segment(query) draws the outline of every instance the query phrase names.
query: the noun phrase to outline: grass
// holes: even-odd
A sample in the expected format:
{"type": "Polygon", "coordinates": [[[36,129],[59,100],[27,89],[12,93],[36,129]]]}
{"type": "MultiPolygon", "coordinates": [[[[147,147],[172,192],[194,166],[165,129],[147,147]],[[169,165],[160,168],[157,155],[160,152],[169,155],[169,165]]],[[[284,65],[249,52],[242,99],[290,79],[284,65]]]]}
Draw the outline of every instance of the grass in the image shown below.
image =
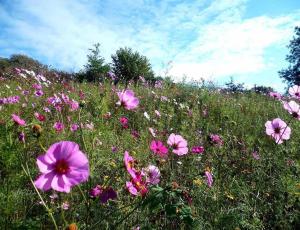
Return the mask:
{"type": "Polygon", "coordinates": [[[58,199],[51,200],[52,191],[39,191],[59,229],[64,229],[73,222],[81,229],[133,229],[138,226],[142,229],[296,229],[300,224],[299,185],[299,121],[292,119],[279,102],[267,96],[253,93],[237,94],[226,93],[199,87],[191,87],[181,84],[171,85],[165,84],[162,89],[152,88],[138,84],[129,86],[140,100],[139,107],[132,112],[116,105],[118,98],[116,92],[125,88],[121,85],[115,87],[107,80],[102,85],[71,82],[63,84],[55,79],[48,79],[52,82],[48,87],[43,86],[44,96],[35,97],[32,84],[37,82],[32,78],[23,79],[17,75],[9,79],[2,79],[0,86],[0,98],[15,95],[21,96],[20,103],[1,106],[0,129],[0,225],[5,229],[54,229],[53,222],[22,167],[28,165],[28,173],[34,181],[39,173],[35,158],[41,154],[53,143],[64,140],[74,141],[80,145],[80,149],[88,156],[90,168],[90,176],[88,181],[72,188],[71,193],[57,193],[58,199]],[[148,194],[144,197],[130,195],[124,184],[131,179],[124,166],[123,157],[126,149],[137,160],[139,169],[150,164],[156,165],[161,171],[160,184],[149,188],[148,194]],[[155,139],[166,142],[171,133],[178,133],[187,140],[189,149],[197,145],[202,145],[205,149],[204,154],[188,154],[180,157],[170,152],[168,159],[162,159],[152,153],[149,147],[151,141],[155,139]],[[265,122],[278,117],[287,122],[292,129],[291,138],[280,145],[265,134],[265,122]],[[48,97],[62,92],[81,103],[77,111],[70,111],[66,106],[59,112],[49,106],[46,101],[48,97]],[[110,186],[118,192],[118,198],[103,204],[89,196],[89,190],[97,185],[110,186]],[[219,134],[225,143],[221,146],[212,145],[208,138],[210,134],[219,134]],[[10,118],[14,112],[27,122],[25,127],[16,126],[10,118]],[[208,170],[213,173],[213,187],[208,187],[204,174],[208,170]],[[65,123],[65,130],[60,133],[56,132],[52,125],[57,121],[65,123]],[[118,119],[125,115],[129,120],[129,129],[123,129],[118,119]],[[41,124],[42,131],[39,137],[31,130],[34,124],[41,124]],[[39,122],[34,116],[34,111],[46,115],[46,122],[39,122]],[[71,123],[83,124],[82,128],[72,133],[69,128],[71,123]],[[18,141],[18,134],[22,130],[25,134],[25,143],[18,141]],[[157,138],[153,137],[149,131],[149,126],[157,130],[157,138]],[[28,96],[22,95],[18,87],[31,92],[28,96]],[[65,210],[61,208],[66,200],[69,204],[69,209],[65,210]],[[258,151],[260,159],[254,159],[252,152],[258,151]],[[85,92],[85,99],[79,99],[79,91],[85,92]],[[134,139],[132,130],[138,131],[139,137],[134,139]],[[42,109],[46,106],[52,109],[48,114],[42,109]],[[84,125],[93,123],[94,129],[89,129],[84,125]],[[154,110],[161,112],[161,117],[156,116],[154,110]],[[144,111],[150,115],[150,121],[144,115],[144,111]],[[117,146],[117,152],[112,152],[112,146],[117,146]],[[105,116],[108,112],[112,113],[110,119],[105,116]],[[161,100],[161,96],[167,97],[168,101],[161,100]]]}

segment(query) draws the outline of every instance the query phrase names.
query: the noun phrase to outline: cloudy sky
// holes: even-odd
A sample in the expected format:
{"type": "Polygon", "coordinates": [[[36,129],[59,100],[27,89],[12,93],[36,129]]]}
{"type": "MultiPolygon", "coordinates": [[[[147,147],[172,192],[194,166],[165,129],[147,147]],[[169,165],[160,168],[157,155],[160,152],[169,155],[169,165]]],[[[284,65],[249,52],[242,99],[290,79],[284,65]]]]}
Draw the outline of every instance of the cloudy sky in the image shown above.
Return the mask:
{"type": "Polygon", "coordinates": [[[300,0],[189,0],[82,0],[0,0],[0,57],[7,57],[15,53],[26,54],[54,67],[70,71],[78,71],[86,62],[86,55],[89,49],[98,41],[101,45],[101,51],[107,62],[111,62],[110,57],[118,48],[128,46],[148,57],[156,73],[163,74],[167,68],[174,79],[179,80],[185,75],[188,79],[213,79],[221,85],[228,81],[231,76],[238,82],[245,82],[248,87],[255,84],[272,86],[282,92],[284,85],[276,72],[287,66],[285,57],[288,52],[287,46],[292,37],[296,25],[300,26],[300,0]]]}

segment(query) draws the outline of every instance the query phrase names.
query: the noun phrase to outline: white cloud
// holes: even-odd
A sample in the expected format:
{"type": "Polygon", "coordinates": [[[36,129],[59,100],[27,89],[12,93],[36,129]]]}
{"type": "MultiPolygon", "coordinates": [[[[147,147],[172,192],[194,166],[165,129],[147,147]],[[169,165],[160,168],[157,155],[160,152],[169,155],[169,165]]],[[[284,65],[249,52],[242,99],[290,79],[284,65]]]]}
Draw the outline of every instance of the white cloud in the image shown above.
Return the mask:
{"type": "Polygon", "coordinates": [[[87,51],[97,42],[101,42],[102,55],[110,62],[110,56],[120,47],[129,46],[147,56],[153,65],[157,73],[162,72],[162,64],[172,60],[172,69],[168,72],[178,79],[183,75],[196,79],[200,77],[220,79],[232,75],[243,76],[255,74],[277,65],[275,60],[266,55],[266,50],[271,47],[285,47],[293,32],[293,28],[300,19],[300,12],[296,11],[286,16],[270,17],[264,16],[244,19],[243,16],[246,9],[247,0],[189,1],[180,2],[171,0],[161,1],[140,0],[136,1],[132,0],[119,1],[105,0],[101,1],[93,0],[56,0],[48,1],[20,0],[18,4],[10,4],[14,8],[6,12],[0,4],[0,20],[5,20],[6,24],[0,32],[8,36],[0,36],[0,53],[10,50],[14,52],[31,50],[38,58],[43,58],[54,65],[67,70],[78,70],[85,64],[87,51]]]}

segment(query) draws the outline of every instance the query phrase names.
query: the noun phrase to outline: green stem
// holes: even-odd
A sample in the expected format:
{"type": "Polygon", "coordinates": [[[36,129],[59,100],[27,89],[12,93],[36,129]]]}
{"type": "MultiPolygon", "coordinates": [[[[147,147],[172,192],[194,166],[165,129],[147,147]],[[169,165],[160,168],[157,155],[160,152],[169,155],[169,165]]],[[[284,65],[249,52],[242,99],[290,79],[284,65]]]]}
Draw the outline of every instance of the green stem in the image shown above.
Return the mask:
{"type": "Polygon", "coordinates": [[[33,186],[39,197],[41,201],[43,206],[44,206],[48,213],[48,214],[52,221],[54,225],[55,229],[56,230],[58,230],[58,227],[55,220],[53,215],[51,211],[47,205],[46,204],[40,193],[34,183],[29,173],[29,169],[27,163],[26,165],[27,171],[23,165],[22,163],[21,165],[25,173],[29,178],[33,186]]]}

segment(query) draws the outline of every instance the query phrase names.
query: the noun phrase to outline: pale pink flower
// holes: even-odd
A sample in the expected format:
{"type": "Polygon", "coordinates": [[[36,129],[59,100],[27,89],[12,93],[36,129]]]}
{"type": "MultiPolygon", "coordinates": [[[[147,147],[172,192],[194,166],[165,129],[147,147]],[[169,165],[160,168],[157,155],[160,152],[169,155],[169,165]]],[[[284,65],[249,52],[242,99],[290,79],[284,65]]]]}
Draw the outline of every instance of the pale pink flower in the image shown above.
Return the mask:
{"type": "Polygon", "coordinates": [[[155,130],[154,129],[150,127],[149,130],[149,131],[153,137],[156,137],[155,130]]]}
{"type": "Polygon", "coordinates": [[[146,183],[149,184],[155,185],[159,183],[160,181],[160,171],[157,167],[153,165],[149,165],[148,167],[143,169],[143,173],[145,174],[146,178],[146,183]]]}
{"type": "Polygon", "coordinates": [[[299,99],[300,99],[300,86],[298,85],[294,85],[294,86],[289,88],[289,94],[293,97],[299,99]]]}
{"type": "Polygon", "coordinates": [[[75,132],[77,129],[78,131],[79,125],[75,123],[71,125],[70,130],[73,132],[75,132]]]}
{"type": "Polygon", "coordinates": [[[187,142],[182,136],[172,133],[169,137],[167,143],[167,144],[173,148],[173,153],[174,153],[179,156],[184,155],[188,153],[187,142]]]}
{"type": "Polygon", "coordinates": [[[133,91],[131,90],[123,90],[122,92],[118,92],[117,94],[119,98],[119,102],[118,100],[117,105],[122,106],[126,109],[128,110],[132,110],[136,108],[138,108],[137,107],[139,103],[139,99],[136,97],[135,96],[133,91]]]}
{"type": "Polygon", "coordinates": [[[161,115],[159,111],[157,110],[154,111],[157,117],[161,117],[161,115]]]}
{"type": "Polygon", "coordinates": [[[276,99],[280,99],[278,100],[282,99],[282,95],[279,93],[275,92],[271,92],[270,91],[269,96],[276,99]]]}
{"type": "Polygon", "coordinates": [[[300,120],[300,108],[299,103],[298,105],[295,101],[291,101],[289,102],[285,102],[283,103],[284,109],[285,109],[295,118],[299,120],[300,120]]]}
{"type": "Polygon", "coordinates": [[[283,143],[283,140],[288,140],[290,137],[291,132],[291,128],[287,126],[287,125],[284,121],[279,118],[276,118],[271,121],[267,121],[265,124],[266,130],[266,134],[271,136],[274,140],[275,138],[276,143],[279,144],[283,143]]]}

